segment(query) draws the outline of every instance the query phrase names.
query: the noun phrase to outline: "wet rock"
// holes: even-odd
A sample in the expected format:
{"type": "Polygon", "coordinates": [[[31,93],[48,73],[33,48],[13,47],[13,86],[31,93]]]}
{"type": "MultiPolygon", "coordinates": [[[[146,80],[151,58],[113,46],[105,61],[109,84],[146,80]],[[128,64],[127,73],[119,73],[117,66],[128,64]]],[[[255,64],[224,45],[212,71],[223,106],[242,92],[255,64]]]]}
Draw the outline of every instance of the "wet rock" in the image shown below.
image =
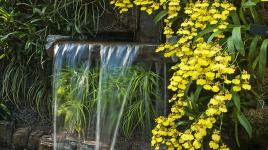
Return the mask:
{"type": "Polygon", "coordinates": [[[77,143],[74,141],[62,141],[58,143],[57,144],[57,149],[70,150],[74,150],[79,149],[77,147],[77,143]]]}
{"type": "Polygon", "coordinates": [[[266,149],[267,145],[268,133],[268,107],[266,106],[263,107],[265,108],[251,109],[244,111],[245,116],[246,116],[250,123],[253,129],[253,137],[250,139],[247,134],[243,129],[241,132],[240,139],[242,144],[241,145],[241,149],[246,149],[248,148],[256,150],[258,149],[262,150],[266,149]]]}
{"type": "Polygon", "coordinates": [[[95,148],[95,146],[93,145],[89,145],[83,144],[80,146],[80,150],[94,150],[95,148]]]}
{"type": "Polygon", "coordinates": [[[0,145],[9,146],[13,145],[12,144],[12,137],[14,125],[14,123],[5,121],[0,121],[0,145]]]}
{"type": "Polygon", "coordinates": [[[31,129],[29,128],[20,128],[16,130],[13,136],[13,137],[12,141],[15,148],[16,149],[22,149],[27,147],[28,139],[29,139],[29,135],[31,131],[31,129]]]}
{"type": "Polygon", "coordinates": [[[30,137],[29,135],[28,145],[28,149],[33,150],[34,150],[38,149],[40,141],[41,136],[44,135],[44,131],[38,130],[31,132],[30,137]]]}
{"type": "Polygon", "coordinates": [[[37,150],[53,150],[53,140],[51,135],[45,135],[40,138],[39,149],[37,150]]]}

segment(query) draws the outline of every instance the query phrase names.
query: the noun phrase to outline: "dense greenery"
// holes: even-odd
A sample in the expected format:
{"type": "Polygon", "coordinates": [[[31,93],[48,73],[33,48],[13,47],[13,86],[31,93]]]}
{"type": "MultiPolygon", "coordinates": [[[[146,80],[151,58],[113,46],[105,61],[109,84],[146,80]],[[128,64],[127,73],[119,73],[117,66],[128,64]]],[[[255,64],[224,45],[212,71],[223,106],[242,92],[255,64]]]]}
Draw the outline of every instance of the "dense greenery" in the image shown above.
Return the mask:
{"type": "MultiPolygon", "coordinates": [[[[76,38],[85,39],[96,35],[99,27],[99,20],[105,11],[114,14],[114,10],[109,6],[105,0],[83,1],[85,0],[50,0],[46,1],[42,0],[0,0],[0,59],[2,75],[1,78],[1,119],[6,119],[9,114],[9,112],[4,104],[10,102],[18,109],[31,109],[39,113],[40,117],[49,119],[52,115],[52,89],[51,85],[52,77],[52,60],[47,55],[45,49],[45,42],[48,35],[67,35],[76,38]]],[[[98,73],[91,70],[75,70],[69,69],[62,72],[62,79],[59,81],[61,85],[57,91],[60,99],[64,99],[58,113],[65,116],[66,128],[76,132],[80,133],[87,124],[91,115],[95,109],[95,105],[97,98],[98,73]],[[76,101],[75,95],[81,89],[71,88],[77,86],[82,76],[87,78],[90,87],[83,87],[87,90],[80,101],[76,101]],[[68,80],[70,76],[78,82],[71,82],[68,80]]],[[[152,97],[157,98],[155,88],[158,76],[151,72],[136,68],[131,71],[135,76],[135,82],[132,86],[135,94],[129,99],[127,108],[123,119],[122,130],[125,136],[130,136],[137,127],[146,131],[151,131],[147,128],[155,116],[153,105],[152,97]]],[[[126,81],[128,78],[120,78],[126,81]]],[[[124,94],[123,90],[117,89],[124,94]]],[[[118,88],[123,88],[119,84],[118,88]]]]}
{"type": "Polygon", "coordinates": [[[85,38],[89,36],[94,36],[98,30],[98,26],[99,18],[104,10],[109,10],[104,0],[88,1],[75,1],[71,0],[59,1],[50,0],[46,1],[38,0],[0,0],[0,56],[2,76],[1,82],[2,84],[1,94],[3,101],[11,101],[19,109],[20,107],[29,106],[39,113],[43,117],[49,117],[51,113],[51,69],[52,71],[51,61],[47,56],[45,49],[45,42],[48,35],[56,34],[67,35],[78,38],[85,38]]]}

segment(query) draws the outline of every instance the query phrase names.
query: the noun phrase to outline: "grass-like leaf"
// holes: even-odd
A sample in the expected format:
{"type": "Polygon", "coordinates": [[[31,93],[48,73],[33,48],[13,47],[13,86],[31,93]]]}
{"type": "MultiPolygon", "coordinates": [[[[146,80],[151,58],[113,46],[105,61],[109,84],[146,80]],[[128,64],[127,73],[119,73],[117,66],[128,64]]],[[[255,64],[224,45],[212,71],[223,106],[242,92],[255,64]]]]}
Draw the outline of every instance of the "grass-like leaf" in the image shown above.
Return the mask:
{"type": "Polygon", "coordinates": [[[241,23],[238,15],[236,11],[232,11],[231,14],[232,20],[235,25],[241,25],[241,23]]]}
{"type": "Polygon", "coordinates": [[[259,37],[258,35],[254,37],[250,45],[248,56],[249,63],[252,69],[252,64],[257,55],[258,51],[257,50],[258,41],[260,40],[260,35],[259,37]]]}
{"type": "Polygon", "coordinates": [[[160,11],[154,18],[153,20],[156,24],[157,23],[161,20],[166,16],[168,15],[168,12],[165,10],[160,11]]]}
{"type": "Polygon", "coordinates": [[[243,113],[241,113],[237,112],[237,117],[238,119],[240,124],[241,124],[248,134],[251,139],[252,137],[252,127],[250,123],[243,113]]]}
{"type": "Polygon", "coordinates": [[[234,43],[232,39],[232,37],[229,37],[227,40],[227,50],[229,54],[235,54],[235,48],[234,43]]]}
{"type": "Polygon", "coordinates": [[[241,55],[245,56],[245,51],[244,44],[242,40],[241,33],[241,27],[234,27],[232,33],[232,40],[236,49],[241,55]]]}
{"type": "Polygon", "coordinates": [[[259,60],[259,66],[258,71],[259,79],[262,83],[263,82],[266,68],[267,57],[267,53],[268,39],[264,40],[262,44],[260,49],[259,60]]]}
{"type": "Polygon", "coordinates": [[[234,103],[238,113],[239,112],[241,111],[241,103],[240,105],[241,101],[240,103],[240,98],[238,94],[235,92],[232,93],[233,97],[234,98],[232,98],[234,103]]]}

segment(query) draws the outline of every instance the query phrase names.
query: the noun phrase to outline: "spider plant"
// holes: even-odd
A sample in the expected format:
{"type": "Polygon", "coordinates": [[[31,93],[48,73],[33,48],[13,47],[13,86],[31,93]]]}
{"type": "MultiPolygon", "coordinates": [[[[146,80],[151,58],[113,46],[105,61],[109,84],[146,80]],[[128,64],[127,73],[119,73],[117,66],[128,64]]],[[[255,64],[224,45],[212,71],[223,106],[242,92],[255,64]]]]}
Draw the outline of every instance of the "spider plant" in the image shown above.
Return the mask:
{"type": "Polygon", "coordinates": [[[139,67],[126,68],[119,68],[111,69],[102,74],[102,80],[99,82],[99,69],[95,69],[83,70],[83,68],[77,69],[73,69],[67,68],[60,72],[59,75],[58,85],[56,89],[58,108],[58,116],[64,116],[65,120],[64,126],[67,131],[74,131],[79,134],[85,135],[86,127],[89,124],[92,117],[96,112],[96,102],[100,99],[101,105],[104,126],[110,125],[105,129],[105,132],[111,133],[114,129],[119,118],[118,114],[124,98],[125,96],[127,101],[125,107],[121,123],[120,129],[126,137],[130,137],[135,129],[140,129],[143,131],[150,131],[152,120],[155,116],[155,104],[159,96],[156,92],[157,80],[159,80],[159,76],[151,71],[139,67]],[[101,94],[101,99],[98,98],[99,91],[101,94]],[[98,87],[101,81],[101,89],[98,87]]]}
{"type": "Polygon", "coordinates": [[[27,67],[26,66],[15,63],[11,63],[6,66],[3,76],[2,89],[2,97],[7,100],[11,102],[19,109],[25,106],[31,108],[35,111],[39,113],[40,117],[44,118],[45,117],[49,117],[50,111],[51,103],[47,81],[47,78],[42,78],[39,72],[41,72],[36,70],[31,70],[27,67]]]}
{"type": "Polygon", "coordinates": [[[146,69],[136,67],[133,71],[133,73],[135,76],[131,86],[131,93],[133,93],[133,98],[129,99],[126,108],[122,122],[122,126],[123,134],[128,137],[130,137],[135,129],[140,128],[143,133],[147,131],[151,131],[152,121],[152,119],[156,117],[155,106],[157,100],[159,100],[159,93],[156,92],[156,88],[158,83],[159,77],[158,75],[151,71],[145,70],[146,69]]]}
{"type": "Polygon", "coordinates": [[[63,125],[66,130],[73,133],[77,133],[80,140],[81,135],[87,135],[84,133],[87,126],[90,121],[90,117],[93,112],[96,101],[97,91],[96,83],[97,85],[98,75],[95,70],[88,71],[90,70],[82,68],[78,69],[73,69],[67,68],[62,70],[59,74],[59,80],[55,81],[57,85],[55,91],[56,89],[56,94],[57,100],[56,102],[58,106],[57,115],[64,117],[64,123],[63,125]]]}
{"type": "Polygon", "coordinates": [[[18,108],[22,105],[24,105],[26,104],[25,99],[26,101],[27,87],[27,78],[29,74],[26,71],[26,67],[12,63],[10,63],[7,67],[4,72],[3,78],[2,89],[2,97],[10,101],[18,108]]]}
{"type": "Polygon", "coordinates": [[[4,101],[0,100],[0,120],[7,120],[10,115],[10,111],[3,102],[4,101]]]}
{"type": "Polygon", "coordinates": [[[98,31],[99,23],[99,18],[103,15],[104,11],[106,8],[106,0],[92,0],[88,1],[80,0],[63,0],[65,1],[59,0],[55,0],[53,6],[53,17],[56,22],[57,22],[58,17],[59,18],[65,22],[67,26],[67,30],[70,30],[72,27],[78,33],[88,32],[93,35],[98,31]]]}
{"type": "Polygon", "coordinates": [[[51,94],[49,91],[48,84],[47,86],[47,81],[43,79],[38,75],[33,79],[33,80],[31,84],[29,85],[27,95],[27,104],[34,110],[38,113],[41,118],[45,118],[49,117],[50,119],[51,111],[52,102],[51,99],[51,94]]]}

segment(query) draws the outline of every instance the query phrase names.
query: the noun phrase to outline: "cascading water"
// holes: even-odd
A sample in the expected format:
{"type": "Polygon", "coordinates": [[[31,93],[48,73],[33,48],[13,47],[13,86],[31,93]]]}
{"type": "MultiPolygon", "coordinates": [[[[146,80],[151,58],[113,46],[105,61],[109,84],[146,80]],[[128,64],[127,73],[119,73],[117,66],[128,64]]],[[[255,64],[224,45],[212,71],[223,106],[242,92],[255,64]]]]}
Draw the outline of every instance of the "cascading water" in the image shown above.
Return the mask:
{"type": "MultiPolygon", "coordinates": [[[[141,124],[143,128],[150,132],[153,117],[162,114],[154,110],[155,105],[164,106],[158,94],[161,90],[159,76],[150,71],[154,63],[146,63],[144,69],[136,61],[140,51],[144,45],[119,44],[77,43],[56,44],[54,50],[54,70],[53,89],[54,111],[54,132],[53,136],[54,146],[54,150],[91,150],[89,149],[102,150],[107,149],[111,150],[115,149],[119,132],[123,130],[127,134],[133,133],[135,127],[141,124]],[[139,117],[136,124],[131,119],[139,117]],[[131,111],[136,109],[139,111],[131,111]]],[[[155,66],[156,72],[160,75],[161,63],[159,67],[155,66]]]]}
{"type": "Polygon", "coordinates": [[[78,117],[82,115],[83,111],[79,111],[84,104],[86,99],[85,97],[87,92],[85,91],[88,83],[87,77],[87,73],[91,64],[91,54],[93,50],[93,46],[86,44],[60,44],[55,46],[54,52],[55,54],[54,65],[54,69],[53,90],[54,112],[54,137],[53,135],[54,150],[62,148],[57,144],[63,142],[63,138],[64,139],[69,137],[66,136],[74,134],[74,132],[80,132],[78,126],[82,121],[78,117]],[[64,94],[68,93],[68,95],[64,94]]]}
{"type": "Polygon", "coordinates": [[[113,150],[117,136],[119,125],[123,112],[126,100],[129,96],[130,88],[131,83],[133,79],[131,74],[129,74],[128,69],[133,63],[133,62],[137,56],[139,50],[139,46],[124,45],[116,46],[106,45],[102,45],[100,53],[101,53],[101,67],[100,78],[99,93],[97,109],[97,118],[96,141],[96,150],[99,150],[102,143],[110,145],[110,149],[113,150]]]}

